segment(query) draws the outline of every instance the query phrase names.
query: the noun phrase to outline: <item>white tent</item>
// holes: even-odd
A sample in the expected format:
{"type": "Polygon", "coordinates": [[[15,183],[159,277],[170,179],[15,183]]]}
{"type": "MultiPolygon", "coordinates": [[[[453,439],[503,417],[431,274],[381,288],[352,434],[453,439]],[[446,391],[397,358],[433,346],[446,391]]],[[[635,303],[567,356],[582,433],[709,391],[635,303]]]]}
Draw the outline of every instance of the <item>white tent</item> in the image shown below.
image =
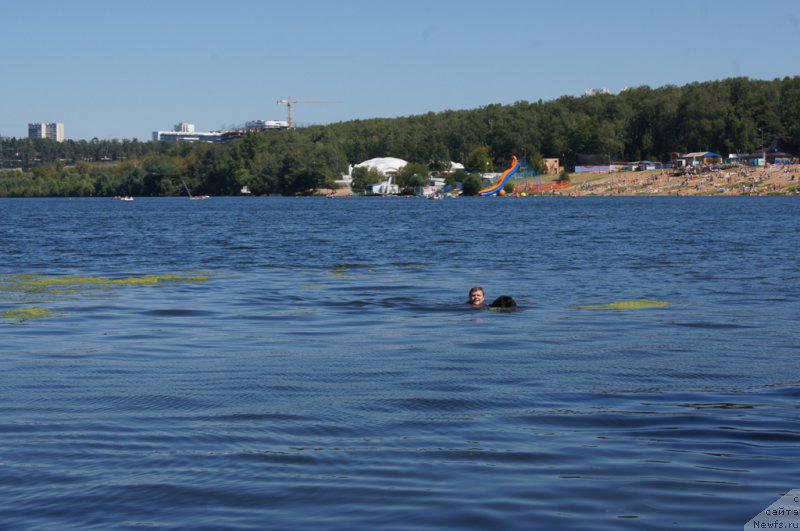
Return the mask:
{"type": "Polygon", "coordinates": [[[385,157],[381,158],[375,158],[359,163],[354,167],[361,167],[374,168],[387,176],[396,172],[407,164],[407,161],[398,158],[390,157],[385,157]]]}

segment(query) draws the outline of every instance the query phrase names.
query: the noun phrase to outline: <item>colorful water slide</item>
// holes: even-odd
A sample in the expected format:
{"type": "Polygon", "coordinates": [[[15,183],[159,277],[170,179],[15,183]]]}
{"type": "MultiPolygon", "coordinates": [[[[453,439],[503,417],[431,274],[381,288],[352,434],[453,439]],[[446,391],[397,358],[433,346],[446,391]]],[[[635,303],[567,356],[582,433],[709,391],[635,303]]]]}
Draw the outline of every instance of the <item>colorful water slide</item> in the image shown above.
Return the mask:
{"type": "Polygon", "coordinates": [[[503,172],[497,182],[486,188],[482,189],[479,193],[480,196],[489,196],[497,194],[503,189],[508,179],[517,172],[520,166],[516,156],[513,156],[511,166],[503,172]]]}

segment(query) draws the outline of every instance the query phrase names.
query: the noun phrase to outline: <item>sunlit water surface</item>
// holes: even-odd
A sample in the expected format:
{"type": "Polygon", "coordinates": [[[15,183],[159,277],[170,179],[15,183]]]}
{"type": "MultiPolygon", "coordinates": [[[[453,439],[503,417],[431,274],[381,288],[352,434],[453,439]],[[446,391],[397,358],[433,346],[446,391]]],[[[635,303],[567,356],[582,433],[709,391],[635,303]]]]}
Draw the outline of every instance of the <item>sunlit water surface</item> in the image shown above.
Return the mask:
{"type": "Polygon", "coordinates": [[[0,199],[0,522],[4,529],[118,529],[143,528],[228,529],[736,529],[787,491],[798,487],[800,370],[800,206],[795,198],[464,198],[457,199],[285,198],[138,199],[129,203],[104,199],[0,199]],[[465,303],[470,286],[484,286],[488,299],[510,293],[520,304],[515,313],[470,308],[465,303]],[[603,306],[620,301],[661,302],[623,310],[603,306]]]}

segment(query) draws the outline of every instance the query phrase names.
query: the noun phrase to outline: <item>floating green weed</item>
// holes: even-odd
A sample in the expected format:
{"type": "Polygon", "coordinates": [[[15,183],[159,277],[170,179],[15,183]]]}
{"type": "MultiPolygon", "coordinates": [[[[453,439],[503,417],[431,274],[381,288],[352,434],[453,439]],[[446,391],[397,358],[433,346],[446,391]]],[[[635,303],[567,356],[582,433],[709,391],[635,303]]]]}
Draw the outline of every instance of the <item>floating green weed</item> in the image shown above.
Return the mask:
{"type": "Polygon", "coordinates": [[[331,271],[331,275],[338,277],[343,277],[347,276],[350,272],[351,268],[347,266],[335,266],[331,271]]]}
{"type": "Polygon", "coordinates": [[[356,273],[360,271],[364,271],[367,273],[374,273],[377,271],[372,268],[362,264],[337,264],[331,268],[330,273],[332,276],[341,277],[347,276],[353,273],[356,273]]]}
{"type": "Polygon", "coordinates": [[[54,289],[49,292],[53,295],[59,296],[74,295],[78,293],[79,293],[77,289],[54,289]]]}
{"type": "Polygon", "coordinates": [[[8,310],[2,313],[2,317],[8,319],[26,320],[50,317],[55,313],[51,310],[42,308],[20,308],[18,309],[8,310]]]}
{"type": "MultiPolygon", "coordinates": [[[[17,304],[35,304],[56,299],[60,297],[72,297],[87,293],[95,293],[128,286],[152,286],[170,283],[199,283],[207,281],[209,277],[205,275],[186,275],[168,274],[127,277],[118,279],[87,276],[70,275],[56,276],[44,276],[33,274],[18,274],[4,277],[0,276],[0,292],[11,294],[10,298],[15,299],[17,304]]],[[[51,310],[36,308],[22,308],[14,310],[8,310],[0,315],[5,318],[23,320],[48,317],[55,313],[51,310]]]]}
{"type": "Polygon", "coordinates": [[[80,276],[41,277],[23,278],[18,281],[21,286],[35,288],[35,287],[48,288],[52,286],[106,285],[111,286],[123,286],[152,285],[164,283],[193,282],[203,282],[208,280],[208,276],[201,275],[191,276],[168,274],[163,275],[155,275],[123,278],[119,279],[111,279],[98,277],[80,276]]]}
{"type": "Polygon", "coordinates": [[[73,294],[79,291],[81,287],[107,288],[125,286],[139,286],[156,285],[166,283],[182,283],[203,282],[207,281],[209,277],[205,275],[185,275],[165,274],[163,275],[155,275],[130,277],[115,279],[87,276],[67,275],[63,276],[47,277],[32,275],[17,275],[8,278],[4,284],[5,290],[10,291],[42,292],[46,291],[52,294],[73,294]]]}
{"type": "Polygon", "coordinates": [[[618,301],[605,304],[586,305],[578,306],[578,309],[585,310],[627,310],[650,309],[665,308],[670,306],[670,303],[666,301],[650,300],[629,300],[625,301],[618,301]]]}

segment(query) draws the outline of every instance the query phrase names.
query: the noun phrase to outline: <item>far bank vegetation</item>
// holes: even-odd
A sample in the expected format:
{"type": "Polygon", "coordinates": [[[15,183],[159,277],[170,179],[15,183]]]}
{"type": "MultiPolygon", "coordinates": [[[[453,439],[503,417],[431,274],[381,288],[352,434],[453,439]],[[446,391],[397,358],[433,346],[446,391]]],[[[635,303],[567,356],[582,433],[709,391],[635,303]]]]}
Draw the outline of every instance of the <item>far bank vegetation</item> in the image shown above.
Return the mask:
{"type": "MultiPolygon", "coordinates": [[[[666,162],[672,153],[711,151],[719,153],[750,153],[779,137],[794,154],[800,152],[800,76],[766,81],[738,78],[657,88],[636,87],[614,95],[566,96],[550,101],[520,101],[510,105],[493,104],[473,110],[448,111],[398,118],[359,120],[280,131],[255,132],[228,144],[186,144],[129,140],[56,141],[8,138],[0,141],[0,197],[67,196],[171,196],[185,193],[184,182],[194,194],[237,195],[245,185],[253,194],[305,194],[330,187],[354,164],[376,157],[398,157],[410,161],[409,169],[396,177],[401,188],[415,186],[429,174],[447,170],[450,161],[462,162],[467,169],[449,179],[463,181],[473,173],[504,169],[515,154],[538,170],[543,158],[556,157],[569,172],[580,154],[597,154],[621,161],[649,160],[666,162]]],[[[384,176],[369,172],[353,175],[357,187],[366,187],[384,176]]]]}

